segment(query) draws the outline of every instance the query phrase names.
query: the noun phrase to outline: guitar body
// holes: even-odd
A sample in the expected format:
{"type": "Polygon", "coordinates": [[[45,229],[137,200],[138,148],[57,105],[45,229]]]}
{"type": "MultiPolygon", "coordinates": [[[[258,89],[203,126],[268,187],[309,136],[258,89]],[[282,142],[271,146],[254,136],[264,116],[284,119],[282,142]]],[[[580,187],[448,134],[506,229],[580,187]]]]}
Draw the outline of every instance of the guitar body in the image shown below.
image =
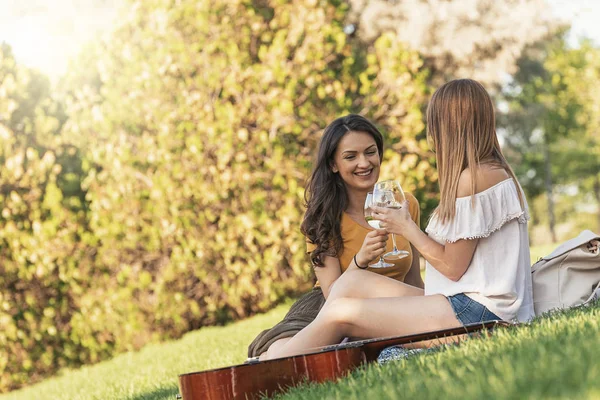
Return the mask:
{"type": "Polygon", "coordinates": [[[485,330],[490,330],[496,327],[513,325],[502,321],[493,321],[456,328],[398,337],[365,340],[326,347],[308,354],[264,361],[252,364],[244,364],[211,370],[179,375],[180,390],[183,400],[218,400],[257,399],[266,395],[270,396],[287,388],[305,382],[321,382],[335,380],[346,375],[361,365],[376,360],[381,350],[389,346],[458,336],[485,330]]]}
{"type": "Polygon", "coordinates": [[[338,379],[367,361],[359,347],[353,347],[319,353],[264,361],[254,364],[245,364],[201,372],[180,375],[179,379],[181,391],[184,400],[204,399],[209,400],[240,399],[250,399],[259,398],[264,395],[271,395],[287,387],[293,386],[308,381],[321,382],[338,379]]]}

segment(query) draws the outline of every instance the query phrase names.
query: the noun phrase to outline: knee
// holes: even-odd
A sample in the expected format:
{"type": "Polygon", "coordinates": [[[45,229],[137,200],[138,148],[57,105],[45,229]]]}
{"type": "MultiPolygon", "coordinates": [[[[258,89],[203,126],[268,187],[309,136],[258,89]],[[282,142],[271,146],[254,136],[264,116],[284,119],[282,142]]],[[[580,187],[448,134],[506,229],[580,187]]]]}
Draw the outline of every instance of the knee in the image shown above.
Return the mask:
{"type": "Polygon", "coordinates": [[[337,299],[339,298],[352,297],[356,296],[361,289],[360,284],[364,275],[371,272],[354,269],[345,272],[332,284],[328,298],[337,299]]]}
{"type": "Polygon", "coordinates": [[[358,316],[358,308],[356,304],[356,299],[343,297],[334,299],[327,303],[318,317],[325,321],[327,323],[335,325],[337,329],[343,331],[340,333],[345,333],[348,331],[348,327],[354,324],[358,316]]]}
{"type": "Polygon", "coordinates": [[[272,343],[266,351],[259,356],[259,360],[261,360],[261,361],[265,359],[275,358],[279,351],[292,337],[288,337],[286,338],[280,339],[272,343]]]}

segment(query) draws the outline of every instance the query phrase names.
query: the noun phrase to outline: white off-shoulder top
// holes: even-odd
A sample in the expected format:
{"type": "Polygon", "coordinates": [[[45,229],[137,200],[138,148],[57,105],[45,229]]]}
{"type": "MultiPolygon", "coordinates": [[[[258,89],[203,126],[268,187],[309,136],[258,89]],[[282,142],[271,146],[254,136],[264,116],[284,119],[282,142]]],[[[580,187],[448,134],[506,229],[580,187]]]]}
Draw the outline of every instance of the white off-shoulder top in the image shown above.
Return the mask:
{"type": "Polygon", "coordinates": [[[534,317],[527,222],[529,218],[527,204],[522,210],[517,191],[519,189],[511,177],[485,190],[474,195],[474,206],[471,196],[456,198],[456,214],[452,221],[441,224],[434,215],[425,230],[432,239],[441,244],[451,243],[463,239],[479,239],[472,260],[465,274],[456,283],[438,272],[428,261],[426,265],[425,286],[425,295],[441,294],[447,296],[463,293],[486,307],[505,321],[526,321],[534,317]]]}

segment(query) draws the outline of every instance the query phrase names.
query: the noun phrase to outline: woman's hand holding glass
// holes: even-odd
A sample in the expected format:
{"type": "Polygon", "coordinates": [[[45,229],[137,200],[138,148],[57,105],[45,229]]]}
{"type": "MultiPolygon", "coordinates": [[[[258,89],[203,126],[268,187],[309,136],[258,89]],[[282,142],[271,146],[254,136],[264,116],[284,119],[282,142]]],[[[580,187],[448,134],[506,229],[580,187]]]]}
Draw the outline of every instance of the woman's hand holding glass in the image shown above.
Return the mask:
{"type": "MultiPolygon", "coordinates": [[[[387,232],[381,229],[380,230],[379,222],[372,214],[372,208],[378,204],[382,204],[382,196],[385,198],[386,194],[380,191],[381,192],[369,192],[366,198],[364,208],[364,216],[368,224],[376,230],[368,233],[366,237],[360,252],[361,253],[365,247],[367,240],[374,245],[367,246],[370,251],[369,254],[375,256],[371,258],[367,258],[367,262],[379,256],[379,261],[373,264],[369,264],[369,267],[376,268],[386,268],[395,265],[385,262],[382,256],[386,249],[387,237],[387,232]]],[[[360,264],[363,261],[359,261],[360,264]]]]}
{"type": "MultiPolygon", "coordinates": [[[[399,209],[406,200],[403,190],[399,182],[395,180],[385,180],[377,183],[374,188],[375,192],[380,191],[386,191],[391,192],[393,196],[392,200],[387,202],[387,204],[377,204],[382,205],[387,208],[399,209]]],[[[392,251],[385,254],[383,258],[386,258],[398,260],[408,256],[409,252],[405,250],[398,250],[394,233],[392,233],[392,237],[393,247],[392,251]]]]}
{"type": "MultiPolygon", "coordinates": [[[[364,268],[371,260],[381,257],[386,250],[386,246],[388,239],[388,233],[382,229],[377,229],[368,233],[365,237],[362,247],[356,255],[356,259],[359,266],[364,268]]],[[[387,263],[383,262],[384,265],[379,268],[385,267],[387,263]]],[[[378,263],[368,266],[378,265],[378,263]]]]}
{"type": "Polygon", "coordinates": [[[414,223],[408,210],[408,201],[404,201],[399,208],[389,208],[376,206],[372,207],[372,216],[380,221],[380,228],[384,229],[389,233],[399,235],[403,235],[414,223]]]}

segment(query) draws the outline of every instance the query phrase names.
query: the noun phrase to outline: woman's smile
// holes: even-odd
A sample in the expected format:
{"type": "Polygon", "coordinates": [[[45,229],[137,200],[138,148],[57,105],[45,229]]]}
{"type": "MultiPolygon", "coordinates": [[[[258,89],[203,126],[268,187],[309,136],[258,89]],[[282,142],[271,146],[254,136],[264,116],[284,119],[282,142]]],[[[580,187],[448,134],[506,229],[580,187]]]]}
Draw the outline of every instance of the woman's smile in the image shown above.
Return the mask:
{"type": "Polygon", "coordinates": [[[374,168],[370,168],[370,169],[363,171],[358,171],[354,173],[356,175],[360,177],[370,177],[372,173],[373,169],[374,168]]]}

